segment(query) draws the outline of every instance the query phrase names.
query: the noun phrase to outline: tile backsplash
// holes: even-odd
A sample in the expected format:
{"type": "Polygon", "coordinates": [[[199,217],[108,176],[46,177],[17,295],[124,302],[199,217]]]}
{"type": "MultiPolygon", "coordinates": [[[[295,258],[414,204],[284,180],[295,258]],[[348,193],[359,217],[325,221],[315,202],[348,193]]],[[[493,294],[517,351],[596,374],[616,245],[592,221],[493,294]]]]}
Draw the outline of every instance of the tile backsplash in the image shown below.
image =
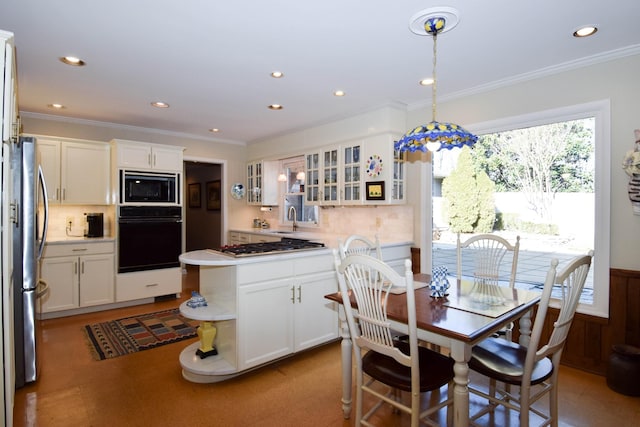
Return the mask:
{"type": "Polygon", "coordinates": [[[83,237],[86,231],[86,222],[85,213],[104,213],[104,233],[105,237],[114,237],[115,227],[114,228],[115,214],[115,208],[113,205],[109,206],[104,205],[50,205],[50,211],[47,240],[62,239],[68,237],[83,237]],[[72,218],[72,224],[71,230],[66,230],[67,222],[67,218],[72,218]]]}

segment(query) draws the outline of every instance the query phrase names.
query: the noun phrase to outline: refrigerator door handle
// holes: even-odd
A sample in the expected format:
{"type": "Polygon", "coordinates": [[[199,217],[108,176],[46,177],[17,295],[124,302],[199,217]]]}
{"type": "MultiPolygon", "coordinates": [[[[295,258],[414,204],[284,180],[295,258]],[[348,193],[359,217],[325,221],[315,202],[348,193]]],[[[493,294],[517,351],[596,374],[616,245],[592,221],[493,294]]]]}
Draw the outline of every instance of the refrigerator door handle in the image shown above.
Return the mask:
{"type": "Polygon", "coordinates": [[[38,165],[38,172],[39,180],[41,185],[43,201],[44,205],[44,221],[43,226],[42,237],[40,241],[40,247],[39,245],[37,260],[41,259],[45,244],[48,227],[49,213],[48,196],[44,174],[41,165],[38,165]]]}

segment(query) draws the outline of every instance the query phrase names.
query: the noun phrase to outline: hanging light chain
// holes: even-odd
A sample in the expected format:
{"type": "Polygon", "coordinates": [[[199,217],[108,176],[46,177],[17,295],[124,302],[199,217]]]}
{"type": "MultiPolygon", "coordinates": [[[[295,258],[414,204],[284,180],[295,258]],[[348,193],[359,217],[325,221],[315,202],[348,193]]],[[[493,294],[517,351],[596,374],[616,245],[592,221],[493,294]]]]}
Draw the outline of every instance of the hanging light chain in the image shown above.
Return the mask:
{"type": "Polygon", "coordinates": [[[432,81],[433,79],[432,88],[432,121],[435,122],[436,120],[436,87],[437,83],[436,76],[437,52],[437,32],[433,32],[433,58],[432,81]]]}

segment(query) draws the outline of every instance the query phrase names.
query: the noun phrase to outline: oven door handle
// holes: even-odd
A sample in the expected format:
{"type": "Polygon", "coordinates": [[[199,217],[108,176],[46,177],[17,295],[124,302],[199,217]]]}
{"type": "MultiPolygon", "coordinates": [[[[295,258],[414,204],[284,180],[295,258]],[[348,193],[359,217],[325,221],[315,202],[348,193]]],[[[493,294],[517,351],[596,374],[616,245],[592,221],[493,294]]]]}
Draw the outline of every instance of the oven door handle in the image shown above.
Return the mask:
{"type": "Polygon", "coordinates": [[[161,218],[163,219],[155,218],[151,218],[129,219],[124,219],[120,218],[118,221],[119,224],[130,224],[153,223],[181,223],[184,221],[181,219],[175,219],[161,218]]]}

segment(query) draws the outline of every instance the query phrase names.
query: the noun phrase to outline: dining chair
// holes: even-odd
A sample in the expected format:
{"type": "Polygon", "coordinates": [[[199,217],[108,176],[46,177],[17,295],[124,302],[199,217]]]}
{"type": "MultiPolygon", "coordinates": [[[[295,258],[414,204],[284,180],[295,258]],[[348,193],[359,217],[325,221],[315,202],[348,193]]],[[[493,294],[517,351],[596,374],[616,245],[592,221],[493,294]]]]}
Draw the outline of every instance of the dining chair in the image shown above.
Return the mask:
{"type": "Polygon", "coordinates": [[[344,258],[345,256],[355,254],[370,255],[382,260],[382,251],[377,233],[373,241],[366,237],[361,235],[352,235],[348,236],[344,243],[340,240],[338,240],[341,258],[344,258]]]}
{"type": "MultiPolygon", "coordinates": [[[[429,416],[452,404],[453,389],[452,385],[454,360],[446,356],[418,345],[414,288],[410,260],[405,261],[404,277],[399,274],[381,260],[369,255],[347,255],[343,260],[334,249],[335,266],[349,330],[353,343],[356,371],[356,425],[371,426],[370,417],[386,402],[396,410],[410,415],[412,427],[416,427],[422,422],[435,426],[441,425],[429,416]],[[401,341],[394,339],[387,313],[387,304],[391,287],[406,288],[406,306],[408,321],[408,339],[401,341]],[[423,410],[421,406],[421,393],[433,391],[431,399],[437,401],[423,410]],[[371,395],[377,401],[363,414],[363,393],[371,395]],[[403,403],[400,391],[410,392],[410,404],[403,403]],[[441,398],[439,394],[440,388],[448,383],[446,399],[441,398]],[[351,297],[355,303],[355,308],[351,304],[351,297]]],[[[447,422],[451,423],[452,411],[447,411],[447,422]]]]}
{"type": "Polygon", "coordinates": [[[519,411],[520,426],[529,427],[530,412],[544,419],[542,425],[558,426],[558,370],[563,349],[591,265],[592,251],[587,255],[577,256],[571,260],[563,270],[556,274],[558,259],[551,261],[538,307],[528,347],[498,338],[488,338],[473,347],[469,368],[489,378],[489,391],[485,393],[474,386],[470,387],[470,392],[488,399],[488,405],[480,411],[472,416],[472,420],[476,420],[488,413],[495,418],[495,409],[499,404],[510,410],[519,411]],[[560,301],[560,310],[546,343],[542,336],[552,292],[560,301]],[[531,406],[545,395],[549,397],[549,414],[531,406]],[[519,392],[511,392],[507,385],[519,386],[519,392]],[[504,384],[503,388],[498,388],[498,383],[504,384]]]}
{"type": "MultiPolygon", "coordinates": [[[[502,237],[494,234],[479,234],[471,237],[464,241],[461,241],[460,233],[457,233],[457,279],[461,281],[463,274],[463,264],[465,259],[471,259],[473,264],[472,276],[474,281],[481,281],[485,284],[494,285],[505,285],[504,274],[505,270],[509,272],[508,286],[513,288],[515,284],[520,243],[520,236],[517,235],[515,245],[502,237]],[[510,253],[511,257],[505,257],[510,253]],[[510,259],[511,265],[507,264],[510,259]]],[[[513,322],[497,333],[512,342],[513,322]]]]}

